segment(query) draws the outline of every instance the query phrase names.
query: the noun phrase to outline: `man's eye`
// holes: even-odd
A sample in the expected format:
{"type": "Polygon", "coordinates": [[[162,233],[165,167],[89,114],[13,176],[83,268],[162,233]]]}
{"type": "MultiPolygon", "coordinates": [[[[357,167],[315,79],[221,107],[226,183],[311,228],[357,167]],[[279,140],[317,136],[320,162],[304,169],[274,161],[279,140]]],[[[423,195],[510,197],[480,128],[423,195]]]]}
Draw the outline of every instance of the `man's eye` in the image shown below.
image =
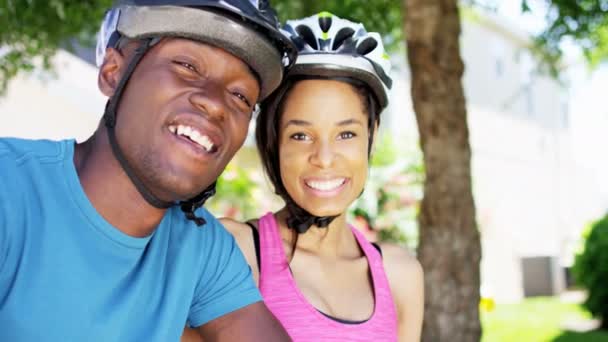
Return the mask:
{"type": "Polygon", "coordinates": [[[353,132],[347,131],[348,132],[344,132],[340,133],[340,139],[350,139],[355,137],[357,135],[353,132]]]}
{"type": "Polygon", "coordinates": [[[180,66],[188,69],[194,72],[198,72],[198,71],[195,66],[187,62],[180,61],[176,61],[173,63],[180,65],[180,66]]]}
{"type": "Polygon", "coordinates": [[[247,98],[247,97],[242,94],[238,92],[233,92],[233,95],[237,97],[237,98],[243,102],[250,108],[252,107],[251,103],[247,98]]]}

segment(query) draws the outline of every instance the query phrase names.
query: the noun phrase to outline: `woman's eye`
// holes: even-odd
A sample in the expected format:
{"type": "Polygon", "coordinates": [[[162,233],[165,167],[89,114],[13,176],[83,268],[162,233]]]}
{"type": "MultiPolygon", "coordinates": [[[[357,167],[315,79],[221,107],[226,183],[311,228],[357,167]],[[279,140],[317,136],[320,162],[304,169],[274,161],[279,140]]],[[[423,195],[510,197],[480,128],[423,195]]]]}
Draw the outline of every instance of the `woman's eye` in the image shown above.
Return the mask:
{"type": "Polygon", "coordinates": [[[233,92],[233,95],[237,97],[238,99],[246,104],[248,108],[250,108],[252,107],[251,103],[247,98],[247,97],[242,94],[238,92],[233,92]]]}
{"type": "Polygon", "coordinates": [[[350,139],[355,137],[357,135],[353,132],[347,131],[348,132],[343,132],[339,134],[340,139],[350,139]]]}
{"type": "Polygon", "coordinates": [[[311,139],[305,134],[303,133],[295,133],[290,136],[291,139],[296,140],[302,141],[309,140],[311,139]]]}

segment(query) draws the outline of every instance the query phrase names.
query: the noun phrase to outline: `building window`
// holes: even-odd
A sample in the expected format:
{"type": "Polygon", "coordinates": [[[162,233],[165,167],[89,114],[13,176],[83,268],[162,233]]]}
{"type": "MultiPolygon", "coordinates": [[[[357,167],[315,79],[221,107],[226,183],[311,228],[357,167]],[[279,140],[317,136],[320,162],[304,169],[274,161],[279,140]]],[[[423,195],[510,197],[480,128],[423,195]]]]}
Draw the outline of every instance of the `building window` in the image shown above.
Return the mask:
{"type": "Polygon", "coordinates": [[[496,75],[497,77],[501,77],[503,76],[504,68],[504,63],[502,59],[503,58],[498,58],[495,63],[495,69],[496,75]]]}
{"type": "Polygon", "coordinates": [[[561,125],[562,129],[568,129],[569,127],[569,108],[568,103],[564,102],[563,102],[561,108],[562,106],[561,115],[561,125]]]}
{"type": "Polygon", "coordinates": [[[524,86],[525,96],[526,113],[528,117],[533,117],[534,115],[534,98],[533,89],[531,83],[528,84],[524,86]]]}

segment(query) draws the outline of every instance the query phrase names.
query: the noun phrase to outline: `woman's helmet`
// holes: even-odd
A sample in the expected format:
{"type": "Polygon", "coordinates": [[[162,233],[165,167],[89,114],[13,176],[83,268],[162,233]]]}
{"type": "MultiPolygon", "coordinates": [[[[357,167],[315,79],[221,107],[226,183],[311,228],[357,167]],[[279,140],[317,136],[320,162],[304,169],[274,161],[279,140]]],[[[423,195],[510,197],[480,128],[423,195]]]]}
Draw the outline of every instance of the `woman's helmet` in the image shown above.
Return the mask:
{"type": "Polygon", "coordinates": [[[355,79],[367,85],[373,93],[381,108],[385,108],[388,104],[388,92],[392,85],[392,81],[389,75],[391,67],[389,57],[384,48],[380,35],[375,32],[367,32],[363,25],[346,20],[327,12],[322,12],[307,18],[287,21],[283,28],[283,34],[290,38],[297,48],[299,55],[294,66],[290,71],[288,77],[298,76],[329,77],[343,77],[355,79]]]}
{"type": "Polygon", "coordinates": [[[290,69],[282,86],[269,97],[263,104],[264,109],[257,120],[256,137],[260,154],[266,172],[275,188],[275,192],[285,200],[289,215],[287,225],[299,233],[304,233],[313,225],[326,228],[336,216],[316,217],[297,205],[285,190],[280,174],[280,169],[276,162],[280,156],[276,141],[271,142],[270,136],[276,137],[278,132],[277,115],[281,104],[293,83],[303,79],[336,79],[350,83],[358,87],[362,85],[366,90],[366,100],[368,109],[369,149],[370,153],[376,124],[379,123],[379,114],[388,104],[388,92],[393,83],[389,75],[391,65],[379,34],[374,32],[368,33],[362,24],[348,21],[327,12],[323,12],[307,18],[287,21],[282,33],[294,43],[298,51],[298,57],[294,66],[290,69]]]}

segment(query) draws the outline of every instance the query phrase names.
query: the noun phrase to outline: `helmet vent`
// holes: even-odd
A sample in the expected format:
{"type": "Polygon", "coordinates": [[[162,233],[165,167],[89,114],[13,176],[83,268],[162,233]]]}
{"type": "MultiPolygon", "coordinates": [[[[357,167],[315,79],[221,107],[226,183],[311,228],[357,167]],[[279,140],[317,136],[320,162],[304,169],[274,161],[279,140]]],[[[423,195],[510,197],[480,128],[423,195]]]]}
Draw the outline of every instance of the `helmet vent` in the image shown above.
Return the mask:
{"type": "Polygon", "coordinates": [[[328,16],[323,16],[325,17],[319,17],[319,25],[322,31],[324,32],[328,32],[332,24],[332,17],[328,16]]]}
{"type": "Polygon", "coordinates": [[[297,31],[297,32],[307,44],[311,46],[313,49],[318,50],[318,46],[317,41],[314,34],[311,29],[307,26],[303,25],[298,25],[295,30],[297,31]]]}
{"type": "Polygon", "coordinates": [[[366,55],[371,52],[378,46],[378,42],[374,39],[370,37],[369,37],[364,40],[358,45],[356,50],[358,54],[362,55],[366,55]]]}
{"type": "Polygon", "coordinates": [[[339,30],[334,39],[332,50],[336,50],[343,44],[346,39],[350,38],[354,35],[355,31],[351,28],[347,27],[339,30]]]}

